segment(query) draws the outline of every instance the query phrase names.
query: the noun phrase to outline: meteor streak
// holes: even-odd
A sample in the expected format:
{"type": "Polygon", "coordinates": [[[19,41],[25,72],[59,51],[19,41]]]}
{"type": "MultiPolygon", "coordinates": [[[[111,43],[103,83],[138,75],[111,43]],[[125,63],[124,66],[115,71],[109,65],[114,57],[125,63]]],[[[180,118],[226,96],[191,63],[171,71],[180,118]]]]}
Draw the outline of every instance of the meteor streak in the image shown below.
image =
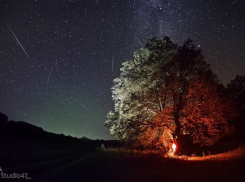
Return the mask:
{"type": "Polygon", "coordinates": [[[22,49],[25,53],[28,58],[29,58],[29,55],[27,53],[18,39],[15,35],[13,31],[11,30],[10,26],[6,23],[9,29],[17,41],[19,45],[20,45],[22,49]]]}
{"type": "Polygon", "coordinates": [[[88,108],[76,100],[76,102],[86,109],[89,110],[88,108]]]}
{"type": "Polygon", "coordinates": [[[138,41],[142,48],[143,47],[144,47],[141,42],[136,35],[135,37],[138,41]]]}
{"type": "Polygon", "coordinates": [[[112,73],[113,71],[113,66],[114,58],[114,54],[112,57],[112,73]]]}
{"type": "Polygon", "coordinates": [[[57,55],[56,57],[56,61],[57,73],[58,71],[58,66],[57,59],[57,55]]]}
{"type": "Polygon", "coordinates": [[[114,48],[113,46],[113,50],[112,61],[112,71],[113,73],[113,69],[114,59],[114,48]]]}
{"type": "Polygon", "coordinates": [[[230,4],[228,5],[230,6],[238,1],[239,0],[236,0],[234,1],[230,4]]]}
{"type": "Polygon", "coordinates": [[[48,78],[47,83],[48,83],[53,70],[54,64],[53,64],[48,78]]]}

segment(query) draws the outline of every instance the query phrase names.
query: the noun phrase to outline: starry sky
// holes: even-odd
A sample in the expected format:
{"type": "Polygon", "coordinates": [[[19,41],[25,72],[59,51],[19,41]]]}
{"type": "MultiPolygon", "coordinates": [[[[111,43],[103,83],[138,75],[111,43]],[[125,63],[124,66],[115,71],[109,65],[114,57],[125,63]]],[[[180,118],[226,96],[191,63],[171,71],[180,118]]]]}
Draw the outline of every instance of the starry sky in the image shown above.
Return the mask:
{"type": "Polygon", "coordinates": [[[24,121],[40,127],[50,132],[78,137],[85,136],[92,139],[114,139],[110,135],[109,130],[104,125],[107,113],[114,108],[111,96],[111,90],[113,79],[119,76],[122,62],[132,59],[134,52],[145,45],[148,39],[155,37],[163,38],[166,34],[173,42],[181,44],[190,37],[198,47],[202,49],[208,63],[224,84],[228,83],[238,75],[245,75],[245,1],[241,0],[1,0],[0,6],[0,112],[7,114],[10,120],[24,121]]]}

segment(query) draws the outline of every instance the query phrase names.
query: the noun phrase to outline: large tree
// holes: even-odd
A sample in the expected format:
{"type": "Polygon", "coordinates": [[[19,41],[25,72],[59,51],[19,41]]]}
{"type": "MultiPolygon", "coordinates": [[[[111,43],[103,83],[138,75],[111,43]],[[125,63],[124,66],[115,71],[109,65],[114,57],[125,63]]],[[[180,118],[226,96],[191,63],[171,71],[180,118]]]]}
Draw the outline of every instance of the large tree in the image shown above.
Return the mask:
{"type": "Polygon", "coordinates": [[[145,47],[138,50],[134,55],[134,59],[123,63],[120,76],[114,80],[114,84],[112,88],[112,96],[115,103],[114,108],[114,112],[110,111],[107,116],[106,126],[110,128],[111,134],[117,138],[134,144],[150,148],[167,148],[174,138],[184,134],[189,134],[192,138],[194,143],[200,143],[204,145],[211,145],[224,136],[231,133],[231,128],[228,124],[229,119],[233,115],[231,106],[229,101],[223,99],[222,95],[218,91],[221,85],[219,84],[216,76],[211,70],[209,65],[204,61],[204,57],[200,50],[195,47],[191,40],[187,40],[182,46],[175,45],[167,36],[162,41],[155,38],[149,40],[145,47]]]}

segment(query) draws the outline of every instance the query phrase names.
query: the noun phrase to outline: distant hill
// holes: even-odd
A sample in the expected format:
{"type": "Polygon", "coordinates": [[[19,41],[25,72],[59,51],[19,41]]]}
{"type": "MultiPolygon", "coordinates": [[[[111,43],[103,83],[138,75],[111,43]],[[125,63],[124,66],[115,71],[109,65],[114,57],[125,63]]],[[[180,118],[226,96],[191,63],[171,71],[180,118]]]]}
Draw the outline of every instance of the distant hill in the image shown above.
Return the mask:
{"type": "Polygon", "coordinates": [[[7,116],[1,113],[0,114],[0,147],[1,145],[0,155],[1,167],[6,166],[14,166],[54,159],[70,156],[82,155],[86,153],[90,153],[95,151],[100,148],[102,144],[106,147],[121,147],[121,144],[117,141],[91,140],[86,137],[78,138],[70,136],[66,136],[63,134],[57,134],[45,131],[42,128],[23,121],[9,121],[7,116]]]}
{"type": "Polygon", "coordinates": [[[92,143],[94,144],[99,143],[96,145],[97,147],[101,146],[99,144],[111,145],[118,143],[117,141],[109,140],[111,141],[99,140],[92,140],[86,137],[78,138],[70,136],[66,136],[63,134],[57,134],[45,131],[40,127],[38,127],[29,123],[27,123],[23,121],[9,121],[7,116],[1,113],[0,114],[0,126],[1,124],[0,131],[0,136],[7,136],[25,140],[40,141],[50,143],[54,143],[58,144],[59,143],[72,145],[71,144],[78,144],[84,143],[82,144],[92,143]]]}
{"type": "Polygon", "coordinates": [[[8,121],[4,122],[1,122],[0,135],[2,135],[16,138],[26,140],[36,141],[40,141],[50,143],[61,143],[74,144],[80,142],[82,142],[77,138],[75,138],[70,136],[66,136],[62,134],[56,134],[44,131],[41,127],[38,127],[34,125],[21,121],[8,121]]]}

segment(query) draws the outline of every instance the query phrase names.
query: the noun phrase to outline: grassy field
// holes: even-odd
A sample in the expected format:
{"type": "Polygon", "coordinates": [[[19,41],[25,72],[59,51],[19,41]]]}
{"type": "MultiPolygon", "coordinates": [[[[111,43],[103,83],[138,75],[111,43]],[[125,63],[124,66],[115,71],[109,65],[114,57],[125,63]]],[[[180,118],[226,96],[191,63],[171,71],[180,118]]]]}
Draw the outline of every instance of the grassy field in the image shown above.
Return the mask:
{"type": "Polygon", "coordinates": [[[53,169],[47,162],[47,170],[39,172],[33,168],[29,175],[32,181],[69,181],[73,182],[80,181],[95,182],[100,181],[111,182],[124,182],[128,181],[135,182],[149,182],[154,181],[173,182],[177,181],[186,182],[196,181],[207,182],[239,182],[245,181],[245,147],[241,147],[229,152],[216,155],[212,155],[205,157],[189,157],[186,161],[178,158],[163,158],[151,153],[123,150],[108,150],[100,151],[71,160],[64,162],[57,166],[58,165],[51,164],[55,166],[53,169]]]}

